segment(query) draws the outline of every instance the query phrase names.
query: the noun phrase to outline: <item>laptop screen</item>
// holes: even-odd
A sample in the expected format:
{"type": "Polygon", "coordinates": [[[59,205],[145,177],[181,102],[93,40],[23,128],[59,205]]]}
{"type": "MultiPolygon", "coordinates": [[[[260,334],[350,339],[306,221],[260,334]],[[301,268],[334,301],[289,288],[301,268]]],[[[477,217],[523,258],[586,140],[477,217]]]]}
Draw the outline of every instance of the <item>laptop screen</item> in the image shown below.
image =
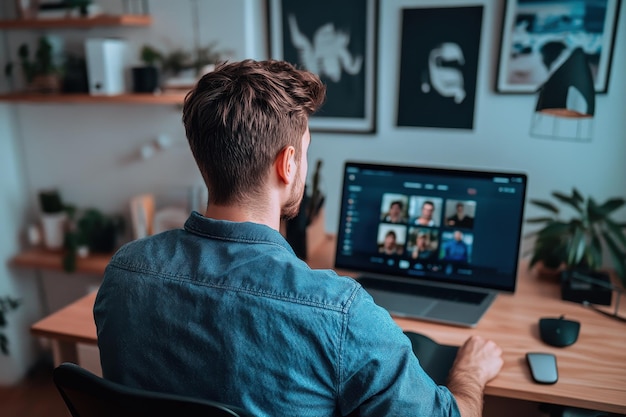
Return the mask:
{"type": "Polygon", "coordinates": [[[387,275],[409,281],[424,280],[449,283],[511,292],[515,290],[527,176],[522,173],[476,171],[410,166],[399,166],[346,162],[344,168],[340,216],[335,263],[336,268],[387,275]]]}

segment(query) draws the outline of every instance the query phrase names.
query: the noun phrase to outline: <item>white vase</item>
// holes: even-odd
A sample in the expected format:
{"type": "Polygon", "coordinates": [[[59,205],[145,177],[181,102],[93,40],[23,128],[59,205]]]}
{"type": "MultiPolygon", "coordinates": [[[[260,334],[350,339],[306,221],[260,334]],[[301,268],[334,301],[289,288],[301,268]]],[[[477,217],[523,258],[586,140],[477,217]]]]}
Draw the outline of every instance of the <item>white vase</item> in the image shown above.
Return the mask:
{"type": "Polygon", "coordinates": [[[64,211],[57,213],[43,213],[41,216],[41,221],[42,225],[44,246],[50,250],[58,250],[63,248],[67,215],[64,211]]]}

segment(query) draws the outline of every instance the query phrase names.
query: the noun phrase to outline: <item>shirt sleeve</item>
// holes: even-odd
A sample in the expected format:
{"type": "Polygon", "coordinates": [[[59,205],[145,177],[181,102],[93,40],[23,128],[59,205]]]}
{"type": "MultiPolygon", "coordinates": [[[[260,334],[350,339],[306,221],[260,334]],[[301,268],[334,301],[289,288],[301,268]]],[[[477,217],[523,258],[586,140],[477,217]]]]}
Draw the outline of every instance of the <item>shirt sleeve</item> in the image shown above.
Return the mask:
{"type": "Polygon", "coordinates": [[[361,416],[460,416],[456,401],[450,391],[444,386],[437,386],[421,367],[413,352],[410,340],[397,325],[386,310],[376,305],[370,295],[360,288],[346,316],[340,350],[339,381],[339,404],[342,414],[346,415],[357,410],[361,416]]]}

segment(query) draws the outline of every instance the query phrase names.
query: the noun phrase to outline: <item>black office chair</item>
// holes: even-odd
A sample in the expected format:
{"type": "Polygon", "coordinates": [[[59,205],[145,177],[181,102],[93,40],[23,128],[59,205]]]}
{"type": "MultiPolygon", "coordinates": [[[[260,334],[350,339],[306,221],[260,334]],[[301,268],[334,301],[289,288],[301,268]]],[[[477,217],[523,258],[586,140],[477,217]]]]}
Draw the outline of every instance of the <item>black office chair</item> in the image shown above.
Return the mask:
{"type": "Polygon", "coordinates": [[[53,370],[53,380],[73,417],[170,417],[174,416],[199,417],[252,417],[250,414],[239,408],[212,401],[189,398],[184,396],[147,391],[139,389],[127,387],[99,377],[74,363],[63,363],[53,370]]]}

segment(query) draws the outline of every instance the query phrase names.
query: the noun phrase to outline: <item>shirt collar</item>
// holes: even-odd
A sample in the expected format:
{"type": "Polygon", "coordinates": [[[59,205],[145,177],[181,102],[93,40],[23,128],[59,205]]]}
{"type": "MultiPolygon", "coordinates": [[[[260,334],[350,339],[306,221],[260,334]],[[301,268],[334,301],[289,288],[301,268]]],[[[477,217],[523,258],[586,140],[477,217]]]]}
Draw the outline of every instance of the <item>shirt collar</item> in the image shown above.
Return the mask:
{"type": "Polygon", "coordinates": [[[276,244],[295,254],[290,245],[282,235],[277,231],[265,225],[251,222],[235,222],[223,220],[218,220],[206,217],[194,210],[185,223],[184,229],[189,232],[200,236],[233,241],[235,242],[264,243],[276,244]]]}

